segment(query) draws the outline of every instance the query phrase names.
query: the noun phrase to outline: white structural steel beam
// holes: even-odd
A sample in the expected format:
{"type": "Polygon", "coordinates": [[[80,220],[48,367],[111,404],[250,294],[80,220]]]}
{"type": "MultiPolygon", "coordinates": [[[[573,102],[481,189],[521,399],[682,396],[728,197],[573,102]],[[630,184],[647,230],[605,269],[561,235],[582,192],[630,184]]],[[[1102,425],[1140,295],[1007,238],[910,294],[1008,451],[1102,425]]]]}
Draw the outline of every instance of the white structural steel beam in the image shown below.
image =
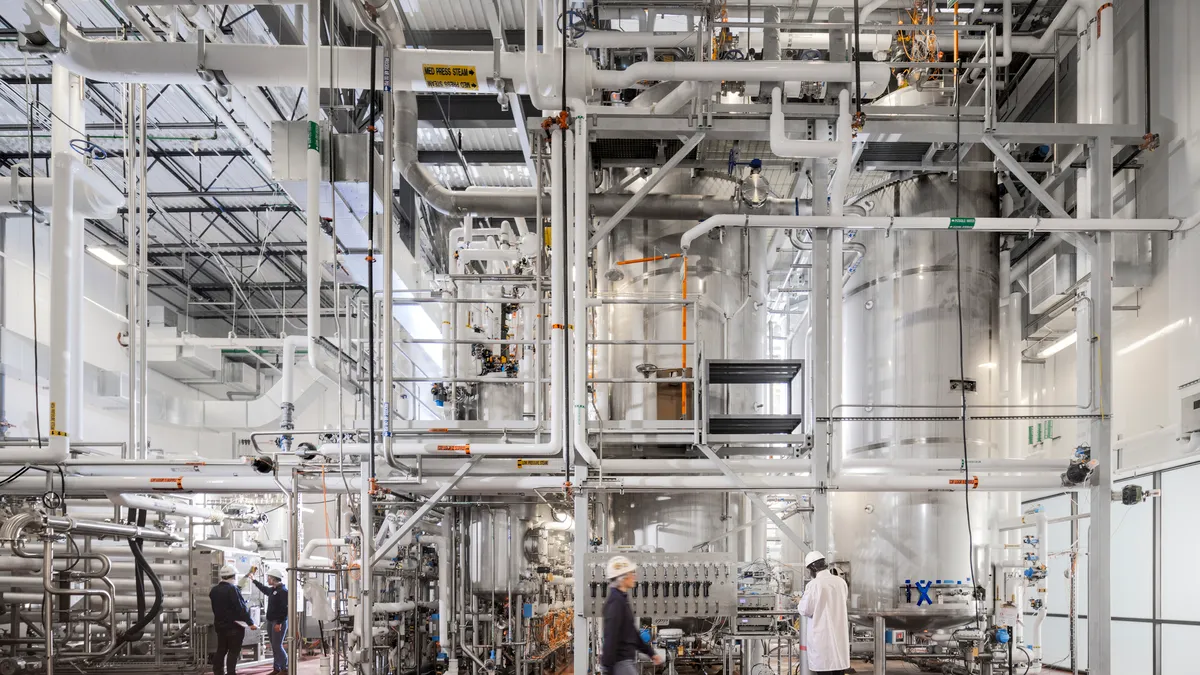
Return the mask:
{"type": "MultiPolygon", "coordinates": [[[[744,493],[761,512],[772,520],[781,533],[785,535],[789,540],[802,550],[811,550],[810,546],[774,511],[766,504],[761,495],[749,490],[746,484],[737,473],[732,470],[710,447],[704,444],[697,444],[698,448],[714,463],[729,480],[743,488],[744,493]]],[[[579,577],[577,569],[577,579],[579,577]]]]}
{"type": "Polygon", "coordinates": [[[389,555],[391,550],[427,515],[445,495],[449,493],[474,466],[479,459],[473,459],[463,463],[453,476],[442,485],[408,518],[399,526],[377,550],[370,560],[370,569],[380,562],[385,555],[389,555]]]}
{"type": "Polygon", "coordinates": [[[697,132],[691,136],[675,154],[670,158],[652,175],[647,180],[624,205],[601,225],[588,241],[588,250],[593,249],[618,224],[660,183],[707,135],[703,132],[697,132]]]}
{"type": "Polygon", "coordinates": [[[985,146],[992,150],[997,160],[1007,168],[1011,174],[1018,178],[1035,197],[1057,218],[1071,218],[1067,212],[1008,152],[1000,141],[990,134],[985,134],[982,139],[985,146]]]}

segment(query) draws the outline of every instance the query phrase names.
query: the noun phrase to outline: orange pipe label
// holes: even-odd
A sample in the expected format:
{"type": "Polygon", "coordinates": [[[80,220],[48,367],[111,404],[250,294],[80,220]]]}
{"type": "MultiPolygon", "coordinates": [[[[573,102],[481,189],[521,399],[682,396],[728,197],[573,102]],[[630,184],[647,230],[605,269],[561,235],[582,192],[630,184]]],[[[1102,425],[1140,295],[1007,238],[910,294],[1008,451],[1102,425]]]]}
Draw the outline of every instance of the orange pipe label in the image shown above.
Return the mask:
{"type": "Polygon", "coordinates": [[[950,485],[970,485],[970,488],[977,489],[979,484],[979,480],[977,476],[973,476],[969,481],[965,479],[951,479],[949,482],[950,485]]]}
{"type": "Polygon", "coordinates": [[[463,445],[440,445],[436,446],[437,451],[458,452],[463,452],[470,455],[470,444],[465,444],[463,445]]]}
{"type": "Polygon", "coordinates": [[[174,490],[183,491],[183,481],[182,477],[170,477],[168,478],[150,478],[149,483],[158,485],[152,485],[152,489],[157,491],[166,490],[174,490]]]}

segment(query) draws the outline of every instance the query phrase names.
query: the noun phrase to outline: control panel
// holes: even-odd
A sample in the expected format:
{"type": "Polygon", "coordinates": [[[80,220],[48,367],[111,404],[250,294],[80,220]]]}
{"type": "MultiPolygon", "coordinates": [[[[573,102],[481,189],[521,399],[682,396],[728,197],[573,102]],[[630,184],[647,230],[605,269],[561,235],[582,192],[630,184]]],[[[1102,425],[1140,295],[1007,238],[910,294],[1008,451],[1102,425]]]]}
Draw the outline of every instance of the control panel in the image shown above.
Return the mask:
{"type": "MultiPolygon", "coordinates": [[[[634,615],[656,618],[707,617],[733,614],[736,610],[738,564],[733,554],[719,553],[627,553],[623,554],[638,566],[637,583],[629,593],[629,600],[634,615]]],[[[610,589],[605,575],[606,563],[615,553],[590,553],[587,558],[587,580],[584,603],[586,617],[601,617],[610,589]]]]}

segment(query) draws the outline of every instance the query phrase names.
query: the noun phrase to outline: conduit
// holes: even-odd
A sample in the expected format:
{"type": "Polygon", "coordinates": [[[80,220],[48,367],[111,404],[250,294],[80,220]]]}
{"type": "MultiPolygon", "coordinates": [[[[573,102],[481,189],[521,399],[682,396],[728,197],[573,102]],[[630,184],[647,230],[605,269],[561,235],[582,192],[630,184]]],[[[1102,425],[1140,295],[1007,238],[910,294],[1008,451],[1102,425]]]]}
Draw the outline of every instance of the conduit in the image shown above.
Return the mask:
{"type": "Polygon", "coordinates": [[[1096,232],[1100,231],[1149,232],[1173,232],[1186,230],[1190,219],[1174,218],[1148,219],[1096,218],[1091,219],[1031,218],[978,218],[869,216],[858,218],[823,216],[724,215],[712,217],[685,232],[681,239],[681,249],[686,252],[693,240],[718,227],[756,227],[780,229],[796,228],[829,229],[906,230],[936,230],[967,229],[975,231],[1019,233],[1040,232],[1096,232]]]}
{"type": "MultiPolygon", "coordinates": [[[[590,185],[589,145],[587,136],[586,107],[582,101],[571,101],[572,109],[576,111],[573,134],[575,143],[574,166],[569,168],[575,175],[574,189],[573,264],[574,287],[572,295],[574,312],[572,330],[574,341],[574,354],[572,358],[574,373],[571,389],[574,407],[573,446],[580,460],[590,466],[599,467],[599,460],[588,444],[587,432],[588,418],[588,358],[587,354],[588,312],[587,297],[589,212],[588,207],[588,196],[590,185]]],[[[559,267],[559,256],[565,253],[565,249],[555,250],[555,270],[559,267]]],[[[560,389],[553,392],[557,401],[560,389]]]]}
{"type": "Polygon", "coordinates": [[[574,41],[577,46],[588,49],[678,48],[688,48],[694,46],[699,34],[695,32],[666,32],[590,30],[574,41]]]}
{"type": "Polygon", "coordinates": [[[139,509],[153,512],[203,518],[221,523],[225,518],[225,514],[218,509],[203,507],[175,502],[143,495],[129,494],[111,492],[106,495],[113,504],[130,509],[139,509]]]}

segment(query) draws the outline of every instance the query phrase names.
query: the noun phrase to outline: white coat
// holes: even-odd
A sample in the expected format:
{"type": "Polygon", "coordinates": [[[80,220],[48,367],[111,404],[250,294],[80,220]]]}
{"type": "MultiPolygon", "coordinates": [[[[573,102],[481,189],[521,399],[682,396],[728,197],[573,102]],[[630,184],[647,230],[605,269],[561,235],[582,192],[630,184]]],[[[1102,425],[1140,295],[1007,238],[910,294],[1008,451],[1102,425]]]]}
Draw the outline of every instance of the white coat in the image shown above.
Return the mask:
{"type": "Polygon", "coordinates": [[[849,630],[847,613],[848,599],[848,587],[844,580],[831,574],[828,570],[822,570],[806,585],[798,607],[800,613],[808,618],[806,650],[810,671],[842,671],[850,668],[849,630]]]}

